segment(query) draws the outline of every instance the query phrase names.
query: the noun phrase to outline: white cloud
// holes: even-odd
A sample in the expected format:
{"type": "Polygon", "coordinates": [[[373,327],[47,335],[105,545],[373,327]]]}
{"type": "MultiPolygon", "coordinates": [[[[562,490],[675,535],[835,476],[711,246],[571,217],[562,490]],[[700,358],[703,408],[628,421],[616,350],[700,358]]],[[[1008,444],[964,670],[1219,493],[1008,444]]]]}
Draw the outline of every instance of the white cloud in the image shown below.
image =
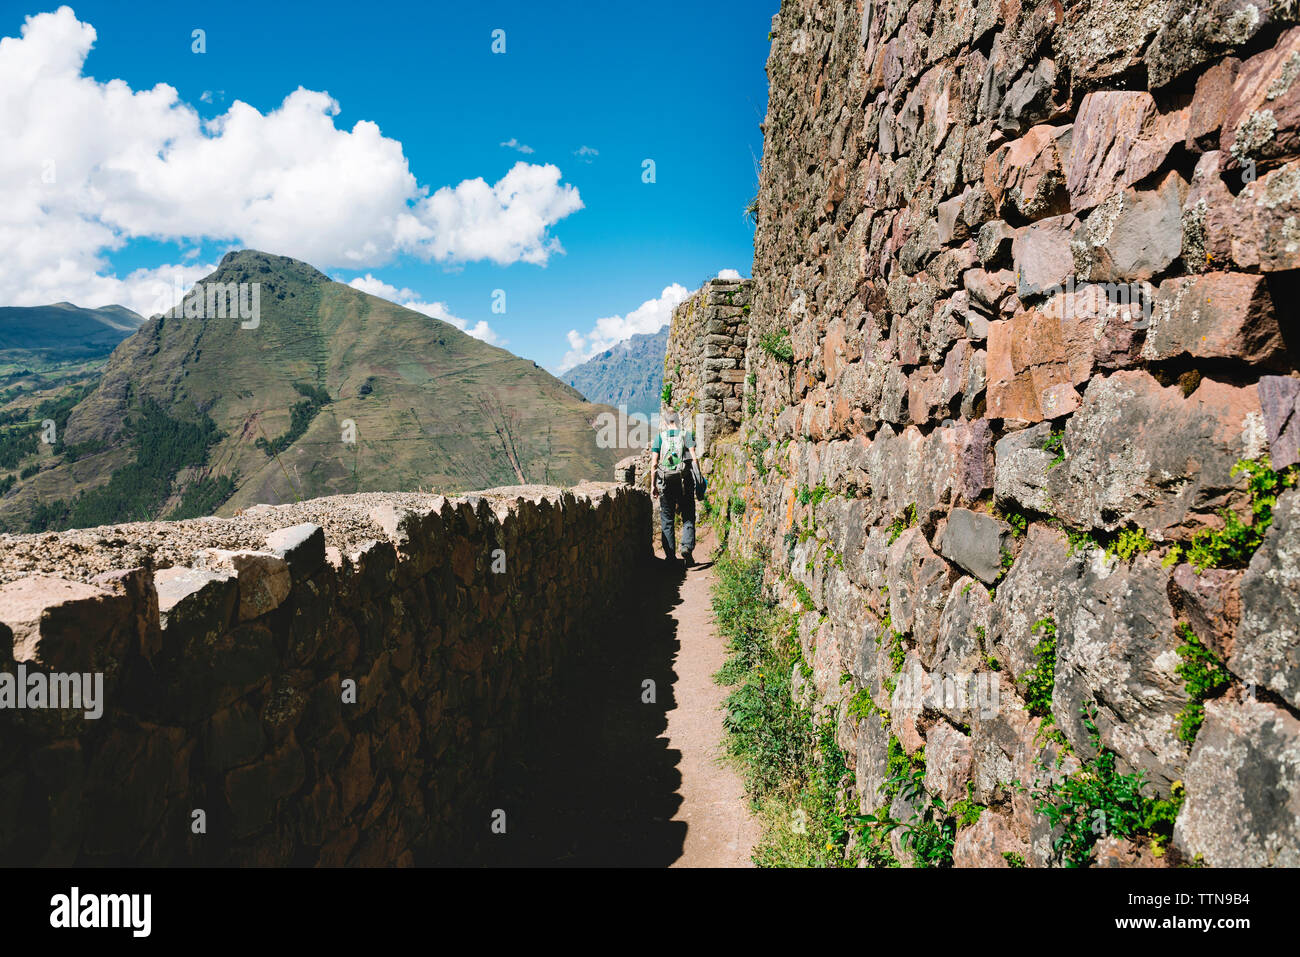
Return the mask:
{"type": "Polygon", "coordinates": [[[533,148],[527,145],[521,143],[513,136],[510,140],[502,142],[498,145],[502,147],[510,148],[524,154],[531,154],[535,152],[533,148]]]}
{"type": "Polygon", "coordinates": [[[578,150],[574,151],[573,155],[590,164],[599,154],[598,150],[589,146],[583,145],[578,150]]]}
{"type": "Polygon", "coordinates": [[[716,278],[724,280],[741,280],[743,277],[737,270],[731,269],[721,269],[716,278]]]}
{"type": "Polygon", "coordinates": [[[685,287],[675,283],[664,288],[659,297],[644,302],[625,316],[615,316],[597,319],[592,329],[585,335],[571,329],[567,334],[569,349],[561,362],[560,371],[566,371],[590,359],[635,334],[656,332],[671,321],[673,309],[692,294],[685,287]]]}
{"type": "Polygon", "coordinates": [[[364,276],[355,278],[348,283],[351,287],[445,322],[449,323],[469,335],[494,345],[504,345],[507,341],[500,338],[486,321],[481,320],[471,327],[467,321],[452,314],[444,302],[424,302],[417,293],[407,288],[399,289],[368,273],[364,276]]]}
{"type": "Polygon", "coordinates": [[[400,142],[383,136],[375,123],[361,119],[348,130],[334,126],[340,105],[327,94],[299,88],[267,115],[236,99],[226,112],[206,121],[166,83],[138,92],[119,79],[101,82],[81,72],[97,33],[67,7],[27,18],[20,38],[0,38],[0,276],[0,303],[27,305],[67,299],[89,307],[115,302],[148,308],[158,276],[194,272],[194,267],[158,267],[118,278],[106,256],[134,239],[247,246],[302,259],[316,266],[357,269],[381,265],[406,254],[450,264],[478,260],[543,264],[563,249],[550,228],[584,206],[576,188],[562,183],[558,167],[519,162],[492,186],[480,177],[432,191],[413,176],[400,142]]]}

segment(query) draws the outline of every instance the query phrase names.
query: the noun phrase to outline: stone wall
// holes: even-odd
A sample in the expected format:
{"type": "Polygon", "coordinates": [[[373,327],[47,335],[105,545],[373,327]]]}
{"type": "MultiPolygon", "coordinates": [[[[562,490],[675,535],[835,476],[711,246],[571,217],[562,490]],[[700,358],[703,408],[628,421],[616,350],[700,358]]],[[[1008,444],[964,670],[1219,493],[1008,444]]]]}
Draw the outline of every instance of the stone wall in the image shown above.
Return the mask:
{"type": "MultiPolygon", "coordinates": [[[[1300,490],[1282,490],[1264,539],[1204,566],[1187,560],[1193,544],[1234,521],[1260,521],[1267,496],[1252,497],[1238,461],[1292,465],[1300,435],[1299,329],[1294,306],[1300,260],[1300,17],[1294,4],[1226,0],[786,1],[774,18],[747,367],[756,378],[757,409],[716,452],[714,491],[731,516],[731,546],[766,558],[772,582],[800,615],[800,635],[822,714],[835,719],[863,810],[877,810],[892,742],[925,766],[928,793],[985,805],[978,823],[958,834],[955,862],[1005,866],[1009,854],[1039,866],[1052,861],[1049,824],[1008,781],[1058,780],[1095,754],[1079,709],[1094,708],[1101,743],[1162,796],[1186,795],[1165,862],[1200,858],[1210,865],[1300,865],[1300,490]],[[1183,624],[1226,664],[1231,680],[1206,702],[1204,726],[1188,741],[1183,624]],[[1033,707],[1025,678],[1044,650],[1054,677],[1049,708],[1033,707]],[[762,337],[790,329],[791,362],[759,346],[762,337]]],[[[1106,839],[1097,857],[1133,863],[1141,850],[1106,839]]]]}
{"type": "Polygon", "coordinates": [[[399,865],[451,859],[492,824],[494,774],[588,646],[618,637],[605,624],[647,556],[648,495],[606,482],[562,490],[532,487],[494,490],[455,500],[425,495],[361,494],[251,510],[236,519],[130,525],[37,536],[0,536],[0,675],[103,673],[102,717],[71,710],[0,710],[0,864],[399,865]]]}
{"type": "Polygon", "coordinates": [[[713,279],[674,309],[664,366],[664,382],[672,387],[670,407],[694,421],[702,463],[706,460],[712,442],[734,432],[742,420],[746,368],[744,356],[753,282],[713,279]]]}

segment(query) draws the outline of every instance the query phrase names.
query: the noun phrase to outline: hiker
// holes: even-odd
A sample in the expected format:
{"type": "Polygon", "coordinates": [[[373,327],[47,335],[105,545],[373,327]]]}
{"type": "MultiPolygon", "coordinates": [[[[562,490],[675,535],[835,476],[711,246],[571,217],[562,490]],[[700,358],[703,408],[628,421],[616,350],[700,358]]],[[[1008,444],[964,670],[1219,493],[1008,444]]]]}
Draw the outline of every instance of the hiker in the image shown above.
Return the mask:
{"type": "Polygon", "coordinates": [[[678,414],[670,410],[663,415],[663,429],[655,435],[652,445],[652,496],[661,499],[661,543],[666,561],[677,562],[674,526],[675,517],[680,515],[682,522],[682,550],[681,559],[687,567],[694,564],[692,552],[695,544],[695,503],[698,467],[694,459],[694,437],[692,432],[681,429],[678,414]]]}

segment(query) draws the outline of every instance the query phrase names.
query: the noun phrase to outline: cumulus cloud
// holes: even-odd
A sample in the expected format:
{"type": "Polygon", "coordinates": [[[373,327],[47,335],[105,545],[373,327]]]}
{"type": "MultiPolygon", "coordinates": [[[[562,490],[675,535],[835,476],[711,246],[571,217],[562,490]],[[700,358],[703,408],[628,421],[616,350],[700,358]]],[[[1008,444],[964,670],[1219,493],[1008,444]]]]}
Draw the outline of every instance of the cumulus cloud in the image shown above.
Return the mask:
{"type": "Polygon", "coordinates": [[[534,153],[534,149],[527,145],[521,143],[513,136],[510,140],[502,142],[498,145],[502,147],[510,148],[524,154],[530,154],[534,153]]]}
{"type": "Polygon", "coordinates": [[[716,278],[724,280],[741,280],[743,277],[736,269],[721,269],[716,278]]]}
{"type": "Polygon", "coordinates": [[[468,321],[454,315],[444,302],[426,302],[414,291],[407,288],[399,289],[368,273],[351,281],[347,284],[361,291],[384,299],[450,324],[471,336],[494,345],[504,345],[507,341],[500,338],[487,322],[482,320],[471,326],[468,321]]]}
{"type": "Polygon", "coordinates": [[[152,305],[159,281],[170,283],[177,271],[193,279],[197,266],[161,266],[118,278],[106,256],[135,239],[248,246],[303,259],[317,267],[359,269],[381,265],[405,255],[448,264],[479,260],[543,265],[563,248],[550,230],[560,220],[584,207],[576,188],[563,183],[558,167],[519,162],[493,185],[479,177],[432,191],[413,176],[400,142],[382,135],[377,124],[362,119],[346,130],[334,126],[340,105],[326,93],[298,88],[266,115],[236,99],[224,113],[206,121],[166,83],[138,92],[119,79],[103,82],[82,73],[97,32],[66,7],[27,18],[20,38],[0,38],[0,288],[0,303],[26,305],[68,299],[90,307],[118,301],[138,310],[152,305]]]}
{"type": "Polygon", "coordinates": [[[675,283],[664,288],[659,297],[646,301],[624,316],[617,315],[598,319],[589,333],[581,334],[576,330],[570,330],[567,335],[569,349],[561,362],[560,371],[566,371],[590,359],[635,334],[655,332],[670,323],[673,309],[690,295],[690,291],[675,283]]]}
{"type": "Polygon", "coordinates": [[[583,145],[572,154],[587,163],[591,163],[599,154],[598,150],[589,146],[583,145]]]}

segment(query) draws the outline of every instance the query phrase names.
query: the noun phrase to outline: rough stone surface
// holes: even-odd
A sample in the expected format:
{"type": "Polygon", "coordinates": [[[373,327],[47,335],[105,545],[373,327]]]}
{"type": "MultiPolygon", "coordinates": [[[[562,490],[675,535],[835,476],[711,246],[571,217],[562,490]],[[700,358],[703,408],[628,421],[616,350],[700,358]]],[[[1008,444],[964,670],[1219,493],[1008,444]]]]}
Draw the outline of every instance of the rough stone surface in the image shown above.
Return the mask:
{"type": "Polygon", "coordinates": [[[1184,780],[1189,794],[1175,824],[1174,843],[1189,860],[1200,855],[1208,865],[1218,867],[1300,867],[1300,722],[1293,714],[1262,701],[1213,701],[1206,703],[1206,720],[1198,736],[1184,780]]]}
{"type": "Polygon", "coordinates": [[[1188,700],[1176,668],[1179,662],[1173,614],[1167,593],[1168,572],[1155,557],[1143,556],[1128,567],[1094,549],[1089,553],[1076,586],[1061,593],[1056,617],[1057,653],[1053,712],[1057,723],[1080,755],[1093,753],[1080,712],[1083,707],[1096,708],[1095,722],[1103,745],[1117,753],[1130,769],[1141,769],[1161,791],[1180,778],[1187,758],[1186,746],[1176,737],[1180,713],[1188,700]]]}
{"type": "Polygon", "coordinates": [[[1273,523],[1240,582],[1241,617],[1227,666],[1239,677],[1277,694],[1294,708],[1300,709],[1300,491],[1289,491],[1280,496],[1273,512],[1273,523]]]}
{"type": "Polygon", "coordinates": [[[941,554],[988,584],[995,580],[1002,574],[1002,559],[1010,537],[1010,527],[1005,523],[984,514],[957,507],[950,512],[942,537],[941,554]]]}
{"type": "MultiPolygon", "coordinates": [[[[711,491],[732,552],[763,558],[768,583],[792,601],[788,581],[800,581],[814,607],[799,612],[799,642],[812,673],[800,691],[822,716],[834,714],[860,808],[879,810],[890,750],[943,755],[929,786],[947,793],[964,777],[967,728],[973,800],[988,807],[955,838],[954,863],[1004,866],[1004,850],[1031,866],[1057,865],[1051,824],[1011,782],[1061,781],[1092,756],[1078,709],[1096,706],[1103,745],[1169,795],[1180,778],[1188,789],[1179,846],[1217,864],[1295,861],[1295,683],[1289,511],[1246,567],[1191,569],[1192,537],[1253,516],[1246,476],[1232,466],[1270,454],[1275,468],[1300,458],[1300,371],[1291,306],[1300,285],[1300,140],[1296,4],[1265,0],[1075,0],[972,4],[787,0],[774,18],[748,329],[742,354],[746,387],[732,433],[714,444],[711,491]],[[1231,668],[1194,745],[1178,737],[1187,693],[1177,650],[1183,621],[1231,668]],[[981,561],[953,546],[973,513],[1016,529],[981,561]],[[1056,629],[1052,702],[1028,704],[1025,676],[1056,629]],[[861,690],[891,716],[848,717],[842,703],[861,690]],[[1252,684],[1268,720],[1242,717],[1252,684]],[[784,333],[791,355],[773,356],[772,342],[784,333]],[[1053,726],[1067,735],[1075,755],[1054,742],[1053,726]]],[[[1143,840],[1097,842],[1096,864],[1139,867],[1156,862],[1143,840]]]]}
{"type": "Polygon", "coordinates": [[[570,491],[536,486],[490,490],[464,498],[369,494],[255,509],[237,519],[131,525],[33,536],[7,536],[0,560],[0,652],[45,672],[104,672],[104,719],[84,719],[81,712],[0,710],[1,796],[17,790],[34,807],[61,809],[57,815],[23,813],[21,805],[0,798],[0,862],[11,865],[402,865],[446,860],[469,842],[466,819],[477,819],[512,743],[554,696],[570,662],[593,642],[609,642],[608,617],[643,573],[651,514],[647,494],[621,485],[589,484],[570,491]],[[190,809],[207,809],[209,830],[200,843],[190,840],[190,809]],[[404,516],[389,539],[371,516],[384,507],[404,516]],[[507,559],[504,573],[492,571],[490,555],[499,547],[507,559]],[[181,559],[207,559],[208,569],[181,564],[181,559]]]}
{"type": "Polygon", "coordinates": [[[1275,469],[1287,468],[1300,460],[1300,379],[1291,377],[1263,376],[1259,380],[1258,391],[1269,447],[1271,463],[1275,469]]]}
{"type": "Polygon", "coordinates": [[[1262,366],[1285,362],[1286,345],[1264,277],[1246,274],[1213,272],[1195,276],[1172,278],[1160,283],[1142,350],[1142,358],[1160,360],[1183,356],[1240,360],[1262,366]]]}
{"type": "Polygon", "coordinates": [[[1131,522],[1160,537],[1220,523],[1218,509],[1244,506],[1243,479],[1231,473],[1238,459],[1258,457],[1265,450],[1262,418],[1255,386],[1239,388],[1205,378],[1189,397],[1176,385],[1162,387],[1145,371],[1124,371],[1089,381],[1080,410],[1070,418],[1064,433],[1065,462],[1051,473],[1050,490],[1057,514],[1079,527],[1115,530],[1131,522]]]}

